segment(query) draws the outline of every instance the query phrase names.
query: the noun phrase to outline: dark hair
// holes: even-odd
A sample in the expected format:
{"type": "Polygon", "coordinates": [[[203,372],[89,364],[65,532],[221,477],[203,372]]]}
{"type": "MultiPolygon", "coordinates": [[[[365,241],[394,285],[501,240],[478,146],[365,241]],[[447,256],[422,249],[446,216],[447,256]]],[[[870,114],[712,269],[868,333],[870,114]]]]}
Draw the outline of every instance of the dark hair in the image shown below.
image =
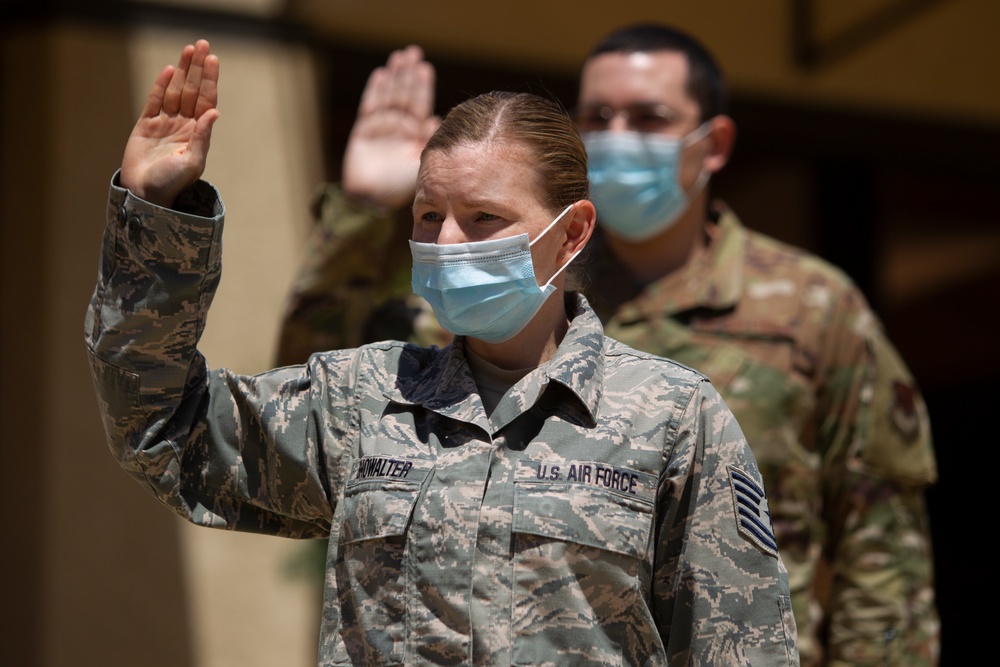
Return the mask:
{"type": "Polygon", "coordinates": [[[725,82],[721,70],[713,57],[703,45],[687,33],[669,26],[653,23],[640,23],[623,27],[609,34],[596,44],[587,55],[587,60],[604,53],[627,53],[665,51],[682,53],[686,57],[689,69],[686,91],[699,105],[702,122],[727,111],[728,99],[725,82]]]}
{"type": "MultiPolygon", "coordinates": [[[[447,152],[461,145],[507,142],[511,151],[523,151],[526,160],[533,160],[536,184],[551,210],[562,209],[577,201],[590,198],[586,150],[574,123],[564,108],[556,102],[533,94],[493,91],[469,99],[450,109],[421,152],[421,161],[432,151],[447,152]]],[[[578,284],[581,261],[576,261],[568,270],[573,278],[566,284],[578,284]]]]}

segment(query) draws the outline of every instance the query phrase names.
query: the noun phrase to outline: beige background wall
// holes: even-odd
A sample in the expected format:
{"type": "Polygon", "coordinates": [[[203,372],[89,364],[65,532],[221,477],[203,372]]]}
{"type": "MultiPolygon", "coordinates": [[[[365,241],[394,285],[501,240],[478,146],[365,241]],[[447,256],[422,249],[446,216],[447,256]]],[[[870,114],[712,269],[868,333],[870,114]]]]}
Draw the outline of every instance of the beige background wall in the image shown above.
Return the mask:
{"type": "MultiPolygon", "coordinates": [[[[300,36],[385,51],[414,41],[442,56],[573,76],[587,47],[611,26],[642,17],[671,20],[699,35],[715,50],[737,94],[812,103],[904,118],[920,118],[973,127],[1000,128],[1000,48],[994,34],[1000,25],[1000,3],[984,0],[903,3],[921,10],[841,59],[811,70],[796,66],[792,51],[792,2],[781,0],[703,0],[613,3],[511,0],[499,3],[317,0],[192,2],[179,2],[181,21],[162,11],[169,3],[134,3],[157,11],[132,24],[122,21],[122,3],[107,3],[119,11],[43,15],[27,11],[5,13],[0,45],[0,90],[2,94],[0,184],[0,314],[0,417],[5,437],[0,447],[0,497],[7,522],[3,540],[7,585],[0,597],[0,664],[21,666],[120,665],[222,667],[311,665],[314,653],[317,600],[313,583],[287,572],[302,550],[302,543],[191,528],[165,511],[117,468],[105,448],[82,342],[83,313],[94,282],[107,186],[150,82],[185,42],[207,36],[222,60],[221,119],[217,125],[206,177],[221,188],[228,209],[223,280],[202,343],[210,363],[253,373],[271,364],[280,308],[305,240],[308,195],[324,175],[316,68],[308,42],[267,33],[259,23],[229,25],[224,17],[270,18],[300,28],[300,36]]],[[[1000,263],[996,233],[962,240],[978,250],[941,265],[934,250],[947,242],[947,224],[939,233],[899,256],[900,242],[886,250],[902,266],[901,291],[969,269],[1000,263]]],[[[896,3],[886,0],[813,1],[819,35],[826,40],[873,12],[896,3]]],[[[795,208],[806,187],[795,165],[778,163],[750,184],[760,200],[785,196],[795,208]]]]}
{"type": "Polygon", "coordinates": [[[281,305],[299,257],[308,221],[306,206],[314,185],[321,180],[314,75],[310,56],[301,48],[198,30],[144,28],[126,31],[65,23],[20,31],[3,41],[3,267],[2,422],[9,425],[3,448],[3,503],[12,519],[4,536],[5,570],[13,581],[3,598],[2,665],[192,665],[203,666],[314,665],[318,593],[311,579],[290,573],[304,550],[302,542],[198,529],[172,516],[119,470],[105,447],[82,339],[84,311],[94,283],[108,184],[152,81],[163,65],[176,61],[181,45],[198,37],[209,37],[223,64],[222,107],[205,176],[224,192],[229,220],[224,237],[225,273],[202,341],[209,363],[251,373],[271,367],[281,305]]]}

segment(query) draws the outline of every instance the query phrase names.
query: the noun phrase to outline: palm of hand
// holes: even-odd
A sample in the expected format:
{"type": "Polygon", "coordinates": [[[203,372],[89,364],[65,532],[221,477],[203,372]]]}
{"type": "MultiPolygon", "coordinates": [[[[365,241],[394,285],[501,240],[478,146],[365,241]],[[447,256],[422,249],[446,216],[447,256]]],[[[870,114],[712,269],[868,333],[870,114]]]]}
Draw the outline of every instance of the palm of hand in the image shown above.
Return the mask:
{"type": "Polygon", "coordinates": [[[390,208],[398,208],[410,202],[418,171],[420,154],[426,142],[437,126],[438,118],[418,118],[403,110],[385,109],[358,119],[345,152],[344,175],[344,187],[349,191],[363,194],[368,198],[390,208]]]}
{"type": "Polygon", "coordinates": [[[421,152],[440,121],[433,113],[434,85],[434,68],[423,59],[422,48],[412,45],[391,54],[385,66],[376,68],[370,76],[363,93],[358,115],[345,151],[342,178],[344,192],[350,196],[386,208],[394,209],[412,203],[421,152]]]}
{"type": "Polygon", "coordinates": [[[184,47],[177,66],[167,66],[160,73],[150,92],[145,106],[131,134],[124,153],[120,180],[121,185],[137,196],[160,206],[171,206],[178,195],[201,177],[206,164],[212,126],[218,117],[217,104],[218,58],[209,54],[209,43],[200,39],[196,44],[184,47]]]}
{"type": "Polygon", "coordinates": [[[200,176],[197,159],[188,148],[196,126],[195,119],[161,114],[155,117],[139,119],[129,140],[123,157],[122,181],[132,183],[129,187],[134,193],[152,201],[166,197],[172,201],[176,196],[169,196],[164,193],[180,192],[200,176]]]}

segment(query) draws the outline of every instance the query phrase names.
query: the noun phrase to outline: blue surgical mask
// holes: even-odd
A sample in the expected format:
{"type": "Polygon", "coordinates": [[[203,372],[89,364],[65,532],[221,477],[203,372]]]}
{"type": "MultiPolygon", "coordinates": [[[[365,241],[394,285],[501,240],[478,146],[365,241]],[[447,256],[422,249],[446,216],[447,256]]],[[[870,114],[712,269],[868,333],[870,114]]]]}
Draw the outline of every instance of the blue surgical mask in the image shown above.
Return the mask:
{"type": "Polygon", "coordinates": [[[696,196],[707,182],[709,174],[703,169],[690,193],[684,191],[679,180],[679,164],[683,147],[704,137],[708,131],[707,122],[683,138],[633,132],[605,131],[586,133],[583,138],[587,151],[591,198],[598,212],[598,223],[614,235],[635,242],[647,240],[670,228],[688,207],[691,197],[696,196]]]}
{"type": "Polygon", "coordinates": [[[536,314],[546,300],[556,289],[552,281],[576,256],[571,257],[544,286],[538,286],[529,249],[571,209],[571,204],[532,242],[526,234],[485,241],[453,244],[420,243],[410,240],[410,246],[413,259],[412,291],[430,304],[439,323],[452,334],[473,337],[491,343],[504,342],[520,332],[536,314]]]}

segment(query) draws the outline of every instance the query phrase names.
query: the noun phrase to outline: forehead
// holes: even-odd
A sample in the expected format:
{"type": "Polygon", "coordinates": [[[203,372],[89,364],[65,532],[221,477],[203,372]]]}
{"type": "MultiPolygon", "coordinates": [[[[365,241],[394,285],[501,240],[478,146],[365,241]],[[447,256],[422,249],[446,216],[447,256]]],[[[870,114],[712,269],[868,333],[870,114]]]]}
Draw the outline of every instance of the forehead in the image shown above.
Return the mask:
{"type": "Polygon", "coordinates": [[[542,202],[543,198],[534,158],[526,147],[516,142],[506,141],[488,141],[460,144],[448,150],[432,150],[425,153],[421,162],[417,182],[417,198],[436,200],[449,199],[464,205],[472,205],[478,202],[508,201],[514,198],[530,198],[542,202]]]}
{"type": "Polygon", "coordinates": [[[617,107],[643,102],[652,102],[665,104],[675,109],[696,108],[698,104],[687,94],[688,63],[684,53],[670,51],[628,53],[604,53],[589,59],[584,65],[581,77],[579,104],[604,104],[617,107]]]}

